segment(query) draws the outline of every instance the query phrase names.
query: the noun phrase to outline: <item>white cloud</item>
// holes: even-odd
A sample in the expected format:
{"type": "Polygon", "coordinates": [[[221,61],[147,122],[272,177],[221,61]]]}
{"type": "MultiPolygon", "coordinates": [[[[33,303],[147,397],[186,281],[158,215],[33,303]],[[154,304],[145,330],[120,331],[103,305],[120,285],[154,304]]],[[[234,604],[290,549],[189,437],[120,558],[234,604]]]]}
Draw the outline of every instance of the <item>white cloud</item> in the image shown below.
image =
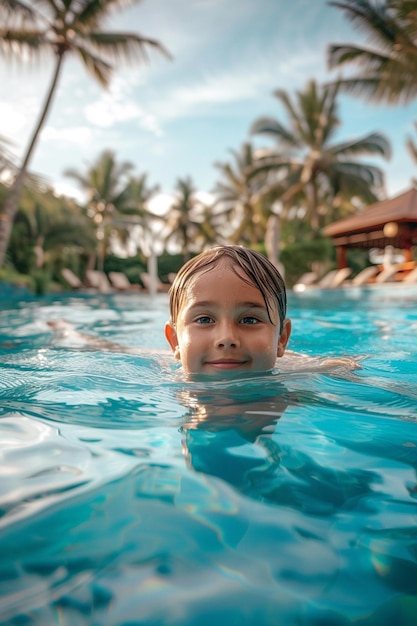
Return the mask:
{"type": "Polygon", "coordinates": [[[148,204],[149,210],[153,213],[157,215],[164,215],[171,207],[175,199],[173,195],[165,193],[161,193],[156,195],[150,200],[148,204]]]}
{"type": "MultiPolygon", "coordinates": [[[[171,194],[165,193],[159,193],[154,196],[148,203],[149,210],[154,214],[162,216],[166,214],[171,208],[176,199],[175,193],[171,194]]],[[[212,204],[214,200],[214,196],[210,193],[202,190],[198,190],[195,194],[196,198],[203,204],[208,205],[212,204]]]]}
{"type": "Polygon", "coordinates": [[[137,118],[139,120],[142,116],[142,111],[138,106],[131,102],[119,102],[106,94],[97,101],[91,103],[84,108],[84,113],[88,122],[95,126],[106,127],[110,127],[119,122],[123,122],[137,118]]]}
{"type": "Polygon", "coordinates": [[[73,198],[77,201],[82,204],[86,200],[85,193],[75,187],[70,183],[61,180],[57,180],[53,185],[55,192],[59,195],[67,196],[68,197],[73,198]]]}
{"type": "Polygon", "coordinates": [[[47,141],[62,141],[75,144],[84,145],[89,142],[92,136],[92,132],[91,128],[84,126],[70,126],[63,128],[55,128],[51,126],[47,126],[42,132],[42,140],[47,141]]]}
{"type": "Polygon", "coordinates": [[[139,126],[144,129],[157,136],[161,136],[163,134],[156,118],[153,114],[148,113],[136,104],[131,94],[132,90],[137,84],[136,80],[131,81],[121,77],[116,77],[112,83],[109,91],[102,93],[98,99],[84,107],[84,114],[87,120],[90,124],[104,128],[109,128],[119,123],[136,120],[139,126]]]}
{"type": "Polygon", "coordinates": [[[156,136],[159,137],[163,136],[163,132],[159,125],[159,124],[155,116],[150,114],[144,114],[139,121],[139,126],[144,129],[152,133],[156,136]]]}
{"type": "Polygon", "coordinates": [[[14,104],[5,102],[0,102],[0,130],[1,134],[8,135],[9,137],[21,131],[26,125],[26,117],[23,111],[18,109],[14,104]]]}
{"type": "Polygon", "coordinates": [[[215,198],[215,197],[212,193],[204,191],[197,191],[195,195],[198,200],[205,205],[210,205],[214,202],[215,198]]]}

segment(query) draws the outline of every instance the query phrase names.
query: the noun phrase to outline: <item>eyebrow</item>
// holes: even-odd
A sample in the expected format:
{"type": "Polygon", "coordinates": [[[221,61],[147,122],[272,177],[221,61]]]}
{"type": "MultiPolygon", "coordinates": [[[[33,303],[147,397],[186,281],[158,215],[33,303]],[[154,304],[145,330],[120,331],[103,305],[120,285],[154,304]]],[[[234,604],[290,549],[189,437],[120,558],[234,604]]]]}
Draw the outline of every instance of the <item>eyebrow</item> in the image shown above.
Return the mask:
{"type": "MultiPolygon", "coordinates": [[[[245,302],[238,303],[238,308],[247,309],[258,309],[267,310],[265,304],[263,303],[249,301],[245,302]]],[[[202,308],[206,307],[210,307],[217,306],[217,304],[213,302],[207,301],[199,301],[192,304],[189,309],[192,309],[202,307],[202,308]]]]}

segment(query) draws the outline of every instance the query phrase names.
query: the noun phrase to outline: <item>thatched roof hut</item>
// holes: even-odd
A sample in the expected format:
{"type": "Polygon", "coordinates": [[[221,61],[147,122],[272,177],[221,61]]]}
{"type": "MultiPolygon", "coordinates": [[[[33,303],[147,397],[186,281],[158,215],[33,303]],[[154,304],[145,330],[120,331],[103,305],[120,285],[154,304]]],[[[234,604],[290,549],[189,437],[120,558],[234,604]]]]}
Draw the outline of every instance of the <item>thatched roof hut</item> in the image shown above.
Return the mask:
{"type": "Polygon", "coordinates": [[[417,243],[417,189],[413,188],[393,198],[373,204],[356,214],[328,225],[324,230],[325,235],[332,238],[337,249],[338,265],[341,268],[346,266],[346,249],[351,248],[359,248],[366,249],[377,248],[384,249],[387,245],[403,251],[406,260],[412,260],[412,249],[417,243]]]}

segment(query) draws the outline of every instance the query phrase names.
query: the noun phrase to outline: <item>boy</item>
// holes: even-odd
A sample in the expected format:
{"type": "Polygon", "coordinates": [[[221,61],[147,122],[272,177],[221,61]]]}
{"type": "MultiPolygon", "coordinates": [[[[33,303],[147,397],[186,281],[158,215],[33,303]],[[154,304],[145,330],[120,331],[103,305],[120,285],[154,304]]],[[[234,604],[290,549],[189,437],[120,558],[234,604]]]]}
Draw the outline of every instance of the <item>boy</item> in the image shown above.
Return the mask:
{"type": "Polygon", "coordinates": [[[165,335],[177,359],[181,361],[185,374],[207,374],[213,376],[222,376],[227,373],[233,374],[266,372],[273,368],[277,357],[283,357],[291,331],[291,322],[286,316],[286,292],[283,277],[264,255],[240,246],[222,245],[206,251],[186,263],[179,271],[170,290],[170,320],[165,327],[165,335]]]}

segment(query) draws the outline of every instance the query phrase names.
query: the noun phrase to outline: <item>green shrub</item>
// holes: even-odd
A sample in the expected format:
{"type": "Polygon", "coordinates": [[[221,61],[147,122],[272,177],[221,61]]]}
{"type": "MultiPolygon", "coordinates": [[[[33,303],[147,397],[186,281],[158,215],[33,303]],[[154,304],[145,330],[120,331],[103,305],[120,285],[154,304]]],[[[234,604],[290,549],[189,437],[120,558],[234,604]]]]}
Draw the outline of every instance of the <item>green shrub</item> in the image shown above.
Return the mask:
{"type": "Polygon", "coordinates": [[[285,277],[287,285],[290,287],[296,282],[301,275],[307,272],[312,271],[313,265],[319,263],[330,268],[336,265],[335,258],[335,250],[330,239],[321,238],[308,239],[287,245],[280,255],[280,260],[285,268],[285,277]]]}

